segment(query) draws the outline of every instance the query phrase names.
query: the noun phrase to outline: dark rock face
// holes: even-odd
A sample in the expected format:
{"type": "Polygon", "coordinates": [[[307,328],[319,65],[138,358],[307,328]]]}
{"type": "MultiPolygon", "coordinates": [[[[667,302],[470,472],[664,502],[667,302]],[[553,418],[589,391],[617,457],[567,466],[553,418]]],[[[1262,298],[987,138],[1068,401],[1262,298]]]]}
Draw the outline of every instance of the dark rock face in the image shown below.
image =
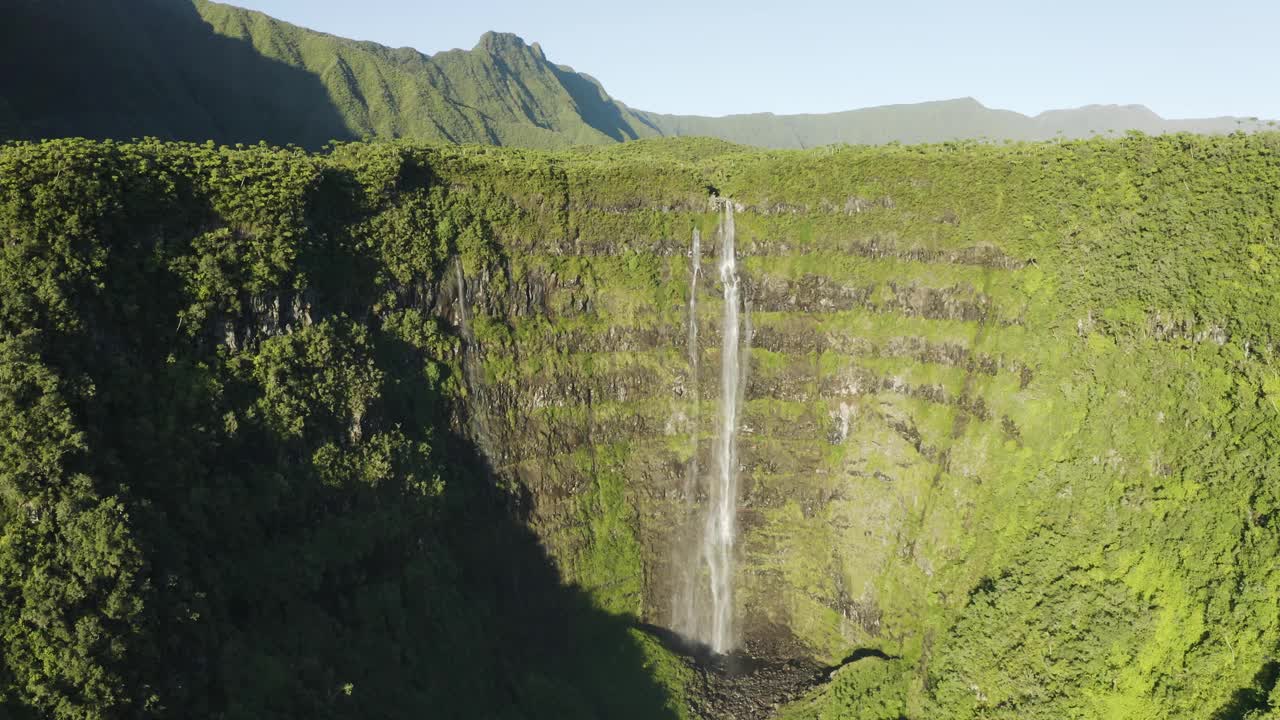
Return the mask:
{"type": "Polygon", "coordinates": [[[664,628],[646,626],[666,647],[679,655],[681,659],[694,673],[694,681],[687,687],[689,710],[699,717],[717,720],[763,720],[774,716],[781,707],[800,699],[812,690],[830,680],[836,672],[847,665],[858,662],[876,662],[892,659],[888,654],[873,648],[859,648],[833,665],[825,665],[806,657],[805,651],[785,627],[775,626],[756,629],[756,637],[742,649],[726,655],[713,654],[706,646],[699,646],[664,628]]]}
{"type": "Polygon", "coordinates": [[[795,311],[806,312],[850,310],[867,306],[874,287],[849,287],[837,284],[824,277],[813,275],[807,275],[794,281],[773,277],[764,278],[753,284],[753,309],[760,311],[795,311]]]}
{"type": "Polygon", "coordinates": [[[760,659],[741,654],[722,657],[717,665],[697,667],[697,678],[693,691],[692,708],[700,717],[730,720],[762,720],[773,716],[780,707],[796,700],[828,679],[831,669],[805,659],[760,659]]]}

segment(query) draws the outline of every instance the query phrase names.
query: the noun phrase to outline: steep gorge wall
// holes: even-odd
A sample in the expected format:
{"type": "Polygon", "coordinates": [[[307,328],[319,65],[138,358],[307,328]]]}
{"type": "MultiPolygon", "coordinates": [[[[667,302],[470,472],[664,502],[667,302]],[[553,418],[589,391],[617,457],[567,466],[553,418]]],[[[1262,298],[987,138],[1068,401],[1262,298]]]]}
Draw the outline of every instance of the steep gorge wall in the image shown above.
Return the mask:
{"type": "MultiPolygon", "coordinates": [[[[851,697],[889,697],[886,713],[1103,714],[1115,706],[1136,717],[1197,713],[1270,692],[1267,665],[1276,648],[1275,604],[1262,590],[1278,580],[1269,566],[1276,465],[1265,449],[1275,444],[1274,191],[1256,182],[1277,172],[1274,148],[1237,140],[1149,139],[1003,150],[970,147],[716,157],[701,168],[704,179],[737,204],[738,253],[751,339],[741,450],[737,611],[743,639],[752,653],[837,660],[871,647],[893,657],[891,679],[866,680],[866,664],[841,672],[832,688],[795,712],[855,706],[851,697]]],[[[649,183],[626,203],[600,202],[592,168],[570,168],[562,204],[522,215],[539,230],[495,228],[517,303],[491,305],[479,352],[502,474],[531,493],[532,521],[566,573],[613,608],[668,627],[680,546],[697,537],[687,506],[705,501],[719,392],[721,293],[714,266],[717,218],[712,199],[649,183]],[[697,372],[686,351],[693,232],[701,232],[702,279],[697,288],[697,372]],[[691,466],[702,474],[691,498],[686,488],[691,466]]]]}
{"type": "MultiPolygon", "coordinates": [[[[515,517],[533,529],[563,580],[619,619],[669,627],[680,553],[703,502],[720,398],[721,290],[715,264],[720,201],[735,203],[737,262],[750,338],[743,411],[735,598],[740,638],[755,655],[859,660],[837,671],[829,685],[785,713],[869,717],[1189,717],[1263,709],[1273,702],[1277,647],[1280,374],[1276,370],[1280,145],[1264,135],[1212,139],[1181,136],[1047,145],[850,148],[764,154],[710,141],[649,142],[555,154],[501,149],[347,145],[321,157],[291,150],[71,142],[5,148],[5,332],[43,331],[41,363],[110,388],[118,408],[134,411],[136,383],[113,387],[124,365],[90,363],[82,346],[114,358],[125,348],[145,354],[137,382],[201,383],[206,374],[236,391],[192,405],[209,463],[224,462],[223,446],[272,452],[278,476],[243,476],[250,485],[287,478],[316,496],[311,512],[398,507],[396,483],[432,466],[390,450],[442,443],[433,458],[457,451],[415,420],[447,398],[452,429],[472,440],[487,473],[460,462],[443,487],[494,480],[515,517]],[[689,250],[700,234],[702,271],[692,304],[689,250]],[[696,308],[698,336],[690,354],[689,308],[696,308]],[[322,377],[320,390],[290,377],[322,377]]],[[[91,383],[67,380],[94,445],[83,461],[106,492],[147,518],[153,503],[182,510],[188,497],[157,477],[129,490],[152,467],[109,462],[114,443],[139,442],[138,457],[190,432],[144,402],[140,442],[102,428],[91,383]]],[[[640,635],[602,635],[601,645],[624,647],[677,698],[686,676],[668,673],[662,653],[640,635]]],[[[419,523],[468,522],[471,507],[428,482],[419,523]]],[[[522,582],[518,569],[493,587],[518,594],[506,608],[561,603],[562,595],[522,582]]],[[[508,682],[517,700],[553,697],[560,684],[536,673],[508,682]]],[[[601,713],[628,704],[607,694],[572,699],[601,713]]],[[[597,673],[623,666],[592,663],[580,646],[567,651],[597,673]]],[[[162,591],[185,613],[186,583],[162,591]]],[[[5,500],[0,522],[10,529],[22,510],[5,500]]],[[[559,636],[534,613],[527,633],[559,636]]]]}
{"type": "MultiPolygon", "coordinates": [[[[1035,371],[1025,352],[1027,295],[1022,265],[989,244],[961,245],[949,251],[863,229],[865,218],[907,210],[879,207],[849,212],[842,207],[768,214],[744,205],[737,215],[751,349],[742,442],[740,609],[745,639],[764,653],[815,655],[836,661],[857,647],[881,644],[885,590],[910,595],[935,569],[970,551],[956,527],[965,522],[991,464],[1015,453],[1035,371]],[[818,235],[807,226],[815,219],[825,227],[818,235]]],[[[486,324],[478,339],[486,424],[504,475],[531,491],[535,525],[575,578],[655,625],[670,624],[678,544],[698,540],[686,505],[706,502],[720,394],[721,305],[715,208],[709,197],[702,212],[661,213],[661,226],[594,252],[587,238],[571,253],[539,253],[517,237],[504,240],[513,305],[492,301],[478,278],[471,302],[486,324]],[[703,265],[697,299],[698,373],[683,348],[688,330],[689,252],[694,230],[702,233],[703,265]],[[691,465],[701,469],[692,498],[684,491],[691,465]]],[[[653,208],[611,216],[612,226],[652,222],[653,208]]],[[[580,223],[597,225],[588,212],[580,223]]]]}

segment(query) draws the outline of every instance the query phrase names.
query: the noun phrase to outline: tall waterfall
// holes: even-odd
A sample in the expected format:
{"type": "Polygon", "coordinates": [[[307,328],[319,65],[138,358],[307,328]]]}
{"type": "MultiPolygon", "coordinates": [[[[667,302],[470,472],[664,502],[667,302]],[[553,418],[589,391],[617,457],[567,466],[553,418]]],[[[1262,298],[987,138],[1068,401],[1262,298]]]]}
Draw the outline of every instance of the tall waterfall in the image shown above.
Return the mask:
{"type": "Polygon", "coordinates": [[[712,472],[706,478],[705,493],[699,493],[702,478],[698,458],[699,356],[697,314],[697,292],[701,269],[701,237],[696,231],[693,238],[688,329],[689,359],[694,386],[691,397],[694,410],[692,438],[693,452],[687,470],[685,493],[690,524],[677,534],[675,553],[676,584],[672,608],[673,629],[721,654],[730,651],[735,644],[734,623],[733,573],[738,485],[738,433],[744,388],[742,299],[735,255],[735,232],[732,202],[723,199],[721,221],[717,232],[720,249],[718,269],[723,291],[723,306],[719,413],[713,452],[712,472]],[[704,500],[696,507],[693,501],[704,500]]]}
{"type": "Polygon", "coordinates": [[[715,652],[727,652],[733,645],[733,553],[736,536],[737,483],[738,458],[737,447],[740,401],[741,358],[739,313],[741,301],[735,253],[735,230],[732,201],[724,201],[721,229],[721,254],[719,270],[723,288],[723,326],[722,330],[720,420],[715,449],[716,473],[710,485],[709,500],[703,542],[703,552],[708,565],[712,615],[709,634],[706,640],[715,652]]]}

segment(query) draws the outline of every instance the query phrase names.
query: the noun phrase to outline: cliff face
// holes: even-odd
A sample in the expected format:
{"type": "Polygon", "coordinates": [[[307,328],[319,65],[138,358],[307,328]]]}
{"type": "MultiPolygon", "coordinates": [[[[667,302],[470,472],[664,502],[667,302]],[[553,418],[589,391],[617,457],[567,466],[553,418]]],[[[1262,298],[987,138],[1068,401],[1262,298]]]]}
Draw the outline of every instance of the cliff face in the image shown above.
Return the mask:
{"type": "MultiPolygon", "coordinates": [[[[589,598],[590,611],[666,629],[706,500],[723,383],[720,205],[734,205],[745,359],[734,580],[737,635],[758,656],[839,665],[825,688],[782,711],[799,717],[1196,717],[1266,708],[1279,636],[1276,137],[1177,137],[994,148],[975,145],[758,153],[715,142],[643,142],[610,149],[551,154],[467,147],[342,146],[329,155],[153,145],[19,144],[5,149],[9,284],[2,319],[12,335],[48,329],[34,353],[79,397],[68,417],[92,431],[104,422],[101,406],[79,377],[104,387],[123,382],[57,343],[146,348],[151,382],[195,382],[200,447],[281,450],[254,486],[322,492],[314,507],[272,510],[298,532],[381,527],[404,482],[429,501],[405,532],[351,553],[353,568],[375,560],[390,578],[413,578],[385,555],[429,528],[471,527],[465,538],[485,538],[473,495],[448,496],[469,482],[498,488],[510,520],[532,530],[563,582],[589,598]],[[65,179],[91,177],[103,196],[81,213],[51,216],[48,198],[97,197],[65,179]],[[449,408],[428,432],[421,410],[449,408]]],[[[189,506],[185,489],[128,482],[139,454],[114,453],[112,432],[90,432],[78,467],[147,522],[131,521],[146,562],[136,571],[180,578],[137,591],[152,607],[188,608],[207,555],[178,561],[148,544],[162,526],[155,509],[189,506]]],[[[507,594],[491,617],[533,604],[564,608],[561,592],[511,574],[496,555],[485,560],[441,541],[467,592],[507,594]],[[496,563],[491,585],[473,577],[472,563],[496,563]]],[[[635,706],[679,715],[690,679],[650,638],[596,633],[593,650],[626,646],[635,652],[600,668],[649,672],[668,704],[635,706]]],[[[585,718],[618,709],[595,695],[571,698],[553,673],[514,663],[482,671],[513,674],[509,692],[585,718]]],[[[346,608],[369,608],[360,576],[316,570],[318,586],[351,602],[314,611],[345,628],[346,608]]],[[[561,635],[543,614],[523,630],[473,625],[494,647],[518,637],[522,648],[561,635]]],[[[19,526],[26,485],[4,496],[6,534],[19,526]]],[[[586,644],[556,647],[592,669],[586,644]]],[[[25,656],[10,655],[1,678],[26,672],[25,656]]]]}
{"type": "MultiPolygon", "coordinates": [[[[738,216],[749,359],[740,452],[738,611],[747,645],[768,654],[810,654],[832,662],[863,646],[884,644],[885,604],[913,601],[936,571],[973,554],[974,510],[991,478],[1027,452],[1021,439],[1043,418],[1024,409],[1036,393],[1039,358],[1028,352],[1026,265],[988,244],[928,249],[884,233],[854,241],[847,233],[863,221],[856,199],[842,198],[830,208],[774,210],[744,204],[738,216]],[[828,226],[823,235],[790,240],[782,227],[815,218],[828,226]]],[[[684,545],[699,543],[699,509],[706,504],[719,405],[722,322],[717,215],[709,202],[700,212],[662,213],[663,237],[634,236],[625,249],[579,247],[573,254],[544,253],[513,238],[500,275],[512,278],[506,297],[493,297],[493,275],[468,280],[468,302],[480,325],[472,361],[480,368],[471,408],[502,474],[531,492],[534,524],[575,578],[653,624],[669,625],[684,545]],[[697,366],[688,351],[690,243],[695,228],[703,235],[695,311],[697,366]]],[[[631,223],[643,212],[630,211],[615,222],[631,223]]]]}
{"type": "MultiPolygon", "coordinates": [[[[1272,240],[1251,244],[1224,223],[1225,204],[1250,203],[1257,223],[1275,227],[1269,190],[1247,200],[1242,178],[1220,184],[1194,169],[1207,156],[1241,174],[1241,138],[1219,143],[1183,138],[989,150],[968,147],[764,155],[719,151],[701,159],[694,184],[635,178],[636,195],[617,198],[616,167],[569,164],[554,197],[513,190],[520,226],[493,226],[504,255],[499,269],[469,279],[481,390],[472,395],[500,474],[530,492],[531,521],[566,573],[611,607],[670,628],[678,581],[702,526],[694,509],[707,502],[720,390],[722,291],[715,267],[720,216],[698,184],[734,201],[749,353],[741,446],[736,612],[742,640],[755,655],[809,657],[831,664],[872,648],[898,660],[860,662],[837,673],[834,687],[795,712],[862,711],[887,701],[887,716],[993,712],[1101,715],[1109,702],[1195,716],[1197,703],[1231,704],[1220,688],[1266,685],[1265,658],[1277,642],[1271,615],[1239,605],[1255,593],[1221,583],[1219,572],[1260,579],[1275,532],[1257,521],[1271,504],[1275,461],[1231,450],[1227,434],[1274,431],[1274,391],[1263,391],[1275,353],[1274,318],[1261,273],[1271,273],[1272,240]],[[1230,648],[1243,635],[1258,638],[1246,671],[1230,648]],[[701,233],[700,277],[690,303],[693,232],[701,233]],[[1187,549],[1193,533],[1222,543],[1206,553],[1187,549]],[[695,358],[687,351],[691,306],[697,326],[695,358]]],[[[1257,161],[1275,173],[1270,148],[1257,161]]]]}

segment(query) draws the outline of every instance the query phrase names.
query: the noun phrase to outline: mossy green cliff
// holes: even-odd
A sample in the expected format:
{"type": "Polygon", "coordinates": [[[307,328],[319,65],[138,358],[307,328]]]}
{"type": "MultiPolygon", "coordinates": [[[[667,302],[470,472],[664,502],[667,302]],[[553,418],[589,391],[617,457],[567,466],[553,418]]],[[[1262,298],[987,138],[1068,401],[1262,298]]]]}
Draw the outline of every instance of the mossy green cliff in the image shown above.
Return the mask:
{"type": "Polygon", "coordinates": [[[688,714],[692,672],[631,623],[668,624],[694,460],[708,468],[719,392],[720,288],[715,274],[717,198],[734,202],[750,349],[744,410],[736,597],[740,634],[753,654],[840,664],[828,684],[780,711],[783,717],[1258,718],[1280,706],[1280,524],[1280,296],[1280,136],[1263,134],[983,146],[975,144],[760,152],[714,141],[651,141],[569,152],[351,144],[317,156],[294,150],[70,141],[8,145],[0,153],[0,318],[5,354],[1,562],[5,642],[0,689],[10,706],[66,717],[222,712],[398,716],[449,696],[456,714],[555,717],[688,714]],[[396,657],[288,644],[292,623],[373,645],[386,634],[414,648],[396,657]],[[316,557],[270,588],[282,614],[212,588],[276,575],[273,568],[316,557]],[[702,234],[696,374],[687,348],[691,237],[702,234]],[[53,601],[33,568],[91,578],[72,611],[53,601]],[[539,566],[536,580],[490,579],[475,566],[539,566]],[[255,549],[282,556],[237,574],[226,565],[255,549]],[[367,685],[414,689],[403,703],[361,695],[367,685]],[[302,675],[271,664],[296,652],[313,659],[302,675]],[[577,608],[559,632],[539,608],[577,608]],[[423,680],[455,654],[457,679],[423,680]],[[436,553],[406,549],[421,537],[440,537],[436,553]],[[366,568],[379,568],[384,593],[370,593],[366,568]],[[231,660],[245,655],[263,664],[247,676],[231,660]],[[495,661],[481,648],[511,647],[515,659],[495,661]],[[510,527],[474,547],[488,522],[510,527]],[[70,631],[90,621],[96,641],[70,631]]]}

